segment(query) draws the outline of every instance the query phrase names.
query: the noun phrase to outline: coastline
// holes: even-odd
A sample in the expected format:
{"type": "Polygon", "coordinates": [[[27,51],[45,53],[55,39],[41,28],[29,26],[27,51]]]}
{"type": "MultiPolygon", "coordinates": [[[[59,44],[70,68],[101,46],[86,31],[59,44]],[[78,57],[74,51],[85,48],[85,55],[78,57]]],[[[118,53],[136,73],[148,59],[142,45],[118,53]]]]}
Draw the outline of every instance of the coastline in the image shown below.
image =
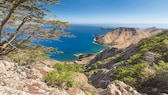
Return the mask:
{"type": "Polygon", "coordinates": [[[96,53],[81,53],[75,54],[73,55],[77,57],[77,58],[74,62],[74,63],[81,64],[86,64],[84,65],[89,64],[90,61],[96,57],[96,55],[102,52],[108,48],[109,47],[111,46],[105,45],[101,45],[103,44],[96,43],[96,38],[95,36],[92,42],[94,44],[98,45],[105,46],[105,48],[96,53]]]}

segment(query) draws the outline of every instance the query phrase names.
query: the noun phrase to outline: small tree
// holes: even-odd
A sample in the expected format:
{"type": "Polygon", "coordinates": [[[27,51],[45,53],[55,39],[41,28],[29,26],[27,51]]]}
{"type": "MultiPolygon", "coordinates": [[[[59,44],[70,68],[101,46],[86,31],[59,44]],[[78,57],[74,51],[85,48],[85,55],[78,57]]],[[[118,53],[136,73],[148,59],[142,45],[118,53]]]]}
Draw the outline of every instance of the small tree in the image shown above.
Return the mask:
{"type": "Polygon", "coordinates": [[[61,36],[66,36],[70,34],[65,32],[64,33],[64,28],[68,28],[69,27],[67,23],[68,22],[63,22],[56,20],[47,20],[46,18],[49,11],[50,13],[50,10],[46,9],[45,6],[47,5],[54,4],[58,4],[59,2],[59,0],[0,0],[0,56],[5,55],[19,48],[26,43],[31,42],[29,41],[33,38],[48,39],[53,39],[53,40],[57,39],[61,36]],[[51,29],[47,28],[44,28],[43,25],[51,25],[55,27],[51,29]]]}

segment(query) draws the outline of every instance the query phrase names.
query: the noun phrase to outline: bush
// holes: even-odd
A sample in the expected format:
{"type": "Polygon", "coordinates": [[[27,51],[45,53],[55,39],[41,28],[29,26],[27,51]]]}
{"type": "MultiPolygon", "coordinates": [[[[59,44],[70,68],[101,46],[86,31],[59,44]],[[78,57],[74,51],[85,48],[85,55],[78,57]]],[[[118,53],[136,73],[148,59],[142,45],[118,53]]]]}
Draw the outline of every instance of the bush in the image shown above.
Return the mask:
{"type": "Polygon", "coordinates": [[[148,80],[149,76],[149,74],[147,72],[146,73],[144,69],[148,66],[146,63],[139,63],[137,64],[136,64],[128,68],[126,67],[119,68],[114,75],[115,79],[117,79],[123,81],[128,84],[135,87],[140,87],[140,83],[141,85],[144,81],[148,80]]]}
{"type": "Polygon", "coordinates": [[[151,51],[155,52],[162,53],[168,49],[168,31],[163,31],[163,32],[158,34],[158,35],[148,38],[146,38],[141,41],[140,40],[139,46],[139,50],[142,52],[151,51]]]}
{"type": "Polygon", "coordinates": [[[83,72],[84,71],[84,67],[82,65],[78,64],[65,64],[67,63],[61,64],[58,63],[54,65],[53,68],[58,71],[67,72],[83,72]]]}
{"type": "Polygon", "coordinates": [[[76,64],[65,64],[67,63],[63,64],[57,64],[59,63],[55,64],[54,67],[53,65],[54,71],[48,73],[45,77],[46,78],[44,78],[48,86],[57,87],[57,86],[66,87],[64,86],[68,87],[72,87],[74,85],[73,78],[75,74],[75,72],[82,72],[84,71],[84,67],[83,69],[82,65],[76,64]],[[66,85],[63,85],[64,84],[66,85]]]}
{"type": "Polygon", "coordinates": [[[155,76],[154,80],[158,82],[156,83],[163,87],[166,86],[168,86],[168,80],[167,82],[168,76],[168,62],[165,62],[161,60],[162,61],[158,62],[158,64],[154,66],[156,72],[156,76],[155,76]]]}
{"type": "Polygon", "coordinates": [[[140,53],[133,55],[128,59],[126,63],[129,64],[133,64],[137,63],[138,60],[142,58],[142,54],[138,54],[140,53]]]}

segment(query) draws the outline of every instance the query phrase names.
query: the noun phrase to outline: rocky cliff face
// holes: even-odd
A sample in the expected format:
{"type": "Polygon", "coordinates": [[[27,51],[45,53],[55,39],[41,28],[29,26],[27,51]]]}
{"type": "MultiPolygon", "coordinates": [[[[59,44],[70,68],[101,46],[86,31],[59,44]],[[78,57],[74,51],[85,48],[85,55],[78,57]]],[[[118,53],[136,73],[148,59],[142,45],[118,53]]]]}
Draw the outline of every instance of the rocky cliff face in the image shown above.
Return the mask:
{"type": "MultiPolygon", "coordinates": [[[[1,60],[0,63],[0,95],[140,95],[138,92],[129,86],[120,81],[114,81],[109,84],[106,89],[102,89],[99,93],[89,93],[85,91],[90,90],[94,87],[87,87],[90,85],[83,85],[83,88],[71,88],[67,89],[59,88],[55,88],[49,87],[45,84],[43,80],[43,76],[48,72],[52,70],[52,69],[44,65],[32,66],[21,66],[17,63],[10,62],[4,61],[1,60]]],[[[87,84],[87,78],[85,75],[78,73],[76,77],[75,76],[76,81],[81,82],[87,84]]]]}
{"type": "MultiPolygon", "coordinates": [[[[0,95],[86,95],[85,92],[80,89],[76,88],[65,89],[61,88],[56,88],[48,87],[43,80],[44,75],[48,72],[52,70],[53,69],[46,67],[48,66],[43,65],[29,66],[19,66],[19,64],[11,62],[3,61],[1,59],[0,64],[0,95]]],[[[76,80],[81,80],[80,82],[87,80],[86,76],[83,81],[82,79],[84,78],[80,75],[82,74],[79,74],[80,77],[76,77],[76,80]]]]}
{"type": "Polygon", "coordinates": [[[115,55],[122,52],[127,51],[127,57],[133,53],[131,52],[136,52],[132,50],[134,49],[134,45],[136,45],[141,39],[152,36],[163,31],[163,29],[159,29],[154,27],[145,29],[133,28],[129,28],[119,27],[121,28],[117,28],[113,30],[112,31],[107,33],[108,34],[97,36],[96,38],[96,42],[100,44],[107,45],[111,46],[110,47],[102,52],[97,54],[89,63],[89,65],[94,63],[98,61],[102,61],[102,60],[115,55]]]}
{"type": "Polygon", "coordinates": [[[139,93],[134,89],[128,85],[127,85],[121,81],[116,80],[112,82],[106,87],[108,88],[104,90],[101,94],[102,95],[142,95],[139,93]]]}
{"type": "Polygon", "coordinates": [[[143,30],[144,29],[134,28],[129,28],[119,27],[121,28],[117,28],[112,31],[107,33],[108,34],[97,36],[96,38],[96,42],[100,44],[107,45],[109,45],[115,48],[119,48],[119,49],[128,47],[129,46],[133,44],[135,44],[141,40],[141,39],[151,36],[151,35],[162,31],[162,29],[158,29],[154,27],[152,28],[145,29],[143,30]]]}
{"type": "MultiPolygon", "coordinates": [[[[127,94],[125,93],[123,94],[121,89],[124,89],[118,85],[121,85],[117,83],[113,80],[119,79],[117,80],[122,80],[131,85],[132,81],[130,81],[131,79],[127,77],[130,73],[133,69],[136,70],[132,72],[137,73],[131,77],[139,81],[141,77],[143,78],[142,82],[138,82],[136,85],[141,85],[141,88],[136,88],[142,93],[147,93],[142,95],[168,95],[167,80],[167,68],[164,72],[163,69],[167,67],[168,57],[168,51],[167,53],[168,47],[168,31],[166,31],[166,30],[162,32],[161,33],[162,29],[152,28],[144,29],[144,30],[150,37],[142,40],[140,42],[136,44],[132,44],[125,48],[118,48],[110,47],[102,52],[96,55],[96,56],[90,63],[87,68],[87,69],[90,74],[89,79],[93,85],[97,88],[101,88],[106,89],[106,91],[105,91],[103,95],[137,95],[132,93],[127,94]],[[140,72],[139,73],[140,70],[147,75],[148,75],[148,78],[143,77],[143,76],[137,77],[140,72]],[[114,85],[118,87],[116,88],[120,88],[121,92],[116,89],[117,90],[112,90],[114,85]],[[139,65],[145,65],[147,66],[143,68],[139,65]],[[116,75],[120,76],[120,78],[116,78],[116,75]],[[109,91],[113,92],[111,94],[107,93],[109,91]],[[127,78],[131,83],[127,82],[127,78]],[[140,69],[135,69],[135,67],[137,67],[140,69]],[[109,87],[112,89],[107,90],[109,87]],[[160,64],[164,64],[165,65],[160,65],[160,64]],[[120,72],[121,73],[116,73],[116,72],[120,72]],[[130,72],[129,71],[128,69],[130,69],[130,72]],[[128,74],[125,73],[129,72],[128,74]],[[159,73],[162,72],[162,74],[159,73]],[[161,69],[156,69],[159,68],[161,69]],[[126,80],[123,79],[125,78],[126,80]]],[[[135,87],[137,86],[133,85],[131,86],[135,87]]]]}

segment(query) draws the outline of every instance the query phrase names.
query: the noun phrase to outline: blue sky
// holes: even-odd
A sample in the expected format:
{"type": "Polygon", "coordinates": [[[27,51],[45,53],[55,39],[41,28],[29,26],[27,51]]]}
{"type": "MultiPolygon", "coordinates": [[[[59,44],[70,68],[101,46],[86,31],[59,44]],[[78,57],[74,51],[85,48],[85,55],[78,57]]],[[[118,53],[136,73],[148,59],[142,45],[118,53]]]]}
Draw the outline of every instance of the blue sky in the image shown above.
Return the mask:
{"type": "MultiPolygon", "coordinates": [[[[70,23],[83,24],[122,24],[120,23],[127,24],[167,24],[168,22],[168,0],[60,0],[60,4],[58,5],[52,5],[47,7],[51,10],[52,10],[52,14],[56,15],[58,20],[66,21],[70,23]]],[[[53,19],[51,16],[50,19],[53,19]]]]}

